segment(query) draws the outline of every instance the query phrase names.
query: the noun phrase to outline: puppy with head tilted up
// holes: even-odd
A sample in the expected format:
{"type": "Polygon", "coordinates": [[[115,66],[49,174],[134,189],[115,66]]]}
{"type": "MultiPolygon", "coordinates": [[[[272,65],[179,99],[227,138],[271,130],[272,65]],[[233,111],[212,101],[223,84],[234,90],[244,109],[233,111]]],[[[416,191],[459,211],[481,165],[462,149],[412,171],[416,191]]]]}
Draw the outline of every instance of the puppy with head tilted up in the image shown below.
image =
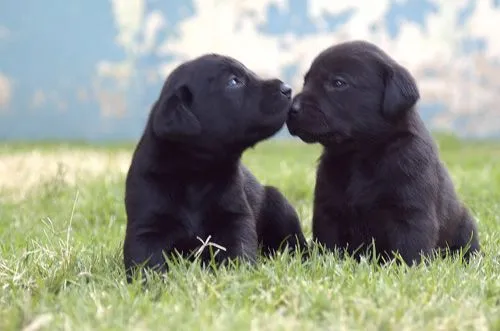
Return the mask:
{"type": "Polygon", "coordinates": [[[305,77],[302,91],[294,97],[287,125],[290,132],[307,143],[321,143],[324,148],[318,167],[314,197],[313,224],[313,239],[327,248],[346,251],[358,259],[373,242],[378,256],[385,260],[397,252],[408,265],[419,261],[423,255],[429,256],[435,251],[463,251],[466,257],[479,250],[476,222],[458,198],[448,172],[439,158],[437,147],[415,108],[420,96],[415,80],[407,70],[374,44],[363,41],[350,41],[333,46],[321,52],[313,61],[305,77]]]}
{"type": "MultiPolygon", "coordinates": [[[[164,257],[176,253],[191,255],[202,244],[198,238],[216,243],[224,248],[215,257],[217,263],[239,258],[254,262],[260,242],[265,253],[272,253],[287,245],[289,249],[307,248],[296,211],[275,187],[261,186],[254,176],[240,163],[242,152],[276,133],[285,123],[291,102],[291,88],[278,79],[263,80],[235,59],[217,54],[207,54],[180,65],[169,76],[150,114],[143,134],[135,150],[126,180],[125,206],[128,219],[124,244],[124,260],[128,281],[132,281],[132,275],[137,266],[163,271],[167,269],[164,257]]],[[[201,255],[201,261],[207,262],[210,258],[207,248],[201,255]]]]}

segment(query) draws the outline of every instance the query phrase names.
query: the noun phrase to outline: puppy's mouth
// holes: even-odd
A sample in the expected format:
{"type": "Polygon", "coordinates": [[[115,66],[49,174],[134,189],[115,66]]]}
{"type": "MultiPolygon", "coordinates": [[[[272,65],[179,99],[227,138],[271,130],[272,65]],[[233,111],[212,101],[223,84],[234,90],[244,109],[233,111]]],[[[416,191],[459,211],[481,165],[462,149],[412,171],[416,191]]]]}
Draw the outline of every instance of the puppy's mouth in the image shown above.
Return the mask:
{"type": "Polygon", "coordinates": [[[278,93],[275,95],[273,95],[273,98],[269,100],[268,104],[261,108],[261,110],[263,114],[272,115],[279,115],[288,114],[291,105],[291,101],[283,96],[284,97],[280,97],[278,93]]]}
{"type": "Polygon", "coordinates": [[[288,127],[290,134],[299,138],[306,143],[320,143],[326,145],[331,145],[336,144],[334,145],[349,144],[353,140],[341,134],[335,132],[317,133],[312,133],[302,129],[292,127],[288,127]]]}

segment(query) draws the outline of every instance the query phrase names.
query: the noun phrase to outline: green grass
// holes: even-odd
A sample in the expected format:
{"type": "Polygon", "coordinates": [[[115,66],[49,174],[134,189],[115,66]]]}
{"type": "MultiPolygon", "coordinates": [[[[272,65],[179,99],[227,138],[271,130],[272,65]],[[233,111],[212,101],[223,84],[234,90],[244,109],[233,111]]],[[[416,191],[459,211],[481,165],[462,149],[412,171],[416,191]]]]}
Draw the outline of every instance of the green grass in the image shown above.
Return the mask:
{"type": "MultiPolygon", "coordinates": [[[[125,284],[121,248],[125,226],[123,199],[125,170],[133,147],[129,144],[100,147],[83,144],[4,144],[0,150],[0,330],[188,330],[500,330],[500,143],[461,142],[448,136],[439,139],[442,157],[449,168],[461,198],[467,203],[478,220],[484,256],[465,266],[452,259],[438,260],[428,265],[413,268],[391,265],[382,268],[366,262],[341,261],[332,256],[316,256],[304,263],[293,257],[282,255],[272,260],[262,260],[255,269],[242,265],[237,270],[222,269],[212,274],[193,264],[178,264],[163,280],[158,278],[147,288],[125,284]],[[41,170],[50,165],[52,170],[42,176],[41,170]],[[41,181],[36,186],[28,185],[33,178],[41,181]],[[92,163],[92,169],[85,168],[92,163]]],[[[319,147],[286,141],[273,141],[262,144],[245,154],[244,161],[262,182],[278,186],[296,207],[301,217],[307,238],[311,237],[311,202],[319,147]]]]}

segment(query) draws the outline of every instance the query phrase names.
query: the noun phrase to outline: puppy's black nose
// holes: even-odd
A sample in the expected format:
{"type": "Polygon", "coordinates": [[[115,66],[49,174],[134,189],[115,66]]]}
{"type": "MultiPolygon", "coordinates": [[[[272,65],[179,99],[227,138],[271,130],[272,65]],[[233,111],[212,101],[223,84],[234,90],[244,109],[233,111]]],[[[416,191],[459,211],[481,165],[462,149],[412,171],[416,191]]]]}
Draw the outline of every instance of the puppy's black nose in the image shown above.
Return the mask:
{"type": "Polygon", "coordinates": [[[287,98],[291,98],[292,90],[292,89],[289,85],[285,83],[281,83],[280,88],[281,93],[285,95],[287,98]]]}
{"type": "Polygon", "coordinates": [[[299,99],[297,99],[292,102],[292,104],[290,110],[291,115],[296,115],[300,110],[301,105],[299,99]]]}

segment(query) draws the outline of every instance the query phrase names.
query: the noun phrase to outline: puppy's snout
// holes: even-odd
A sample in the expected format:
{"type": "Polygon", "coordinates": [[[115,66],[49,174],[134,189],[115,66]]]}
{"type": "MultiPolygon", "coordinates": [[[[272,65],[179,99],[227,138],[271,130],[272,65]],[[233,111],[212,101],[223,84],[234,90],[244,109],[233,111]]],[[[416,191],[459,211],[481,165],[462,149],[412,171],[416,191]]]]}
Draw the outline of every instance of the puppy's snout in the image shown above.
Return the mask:
{"type": "Polygon", "coordinates": [[[281,93],[286,96],[286,97],[290,99],[292,94],[292,89],[289,85],[285,83],[281,83],[280,88],[281,93]]]}

